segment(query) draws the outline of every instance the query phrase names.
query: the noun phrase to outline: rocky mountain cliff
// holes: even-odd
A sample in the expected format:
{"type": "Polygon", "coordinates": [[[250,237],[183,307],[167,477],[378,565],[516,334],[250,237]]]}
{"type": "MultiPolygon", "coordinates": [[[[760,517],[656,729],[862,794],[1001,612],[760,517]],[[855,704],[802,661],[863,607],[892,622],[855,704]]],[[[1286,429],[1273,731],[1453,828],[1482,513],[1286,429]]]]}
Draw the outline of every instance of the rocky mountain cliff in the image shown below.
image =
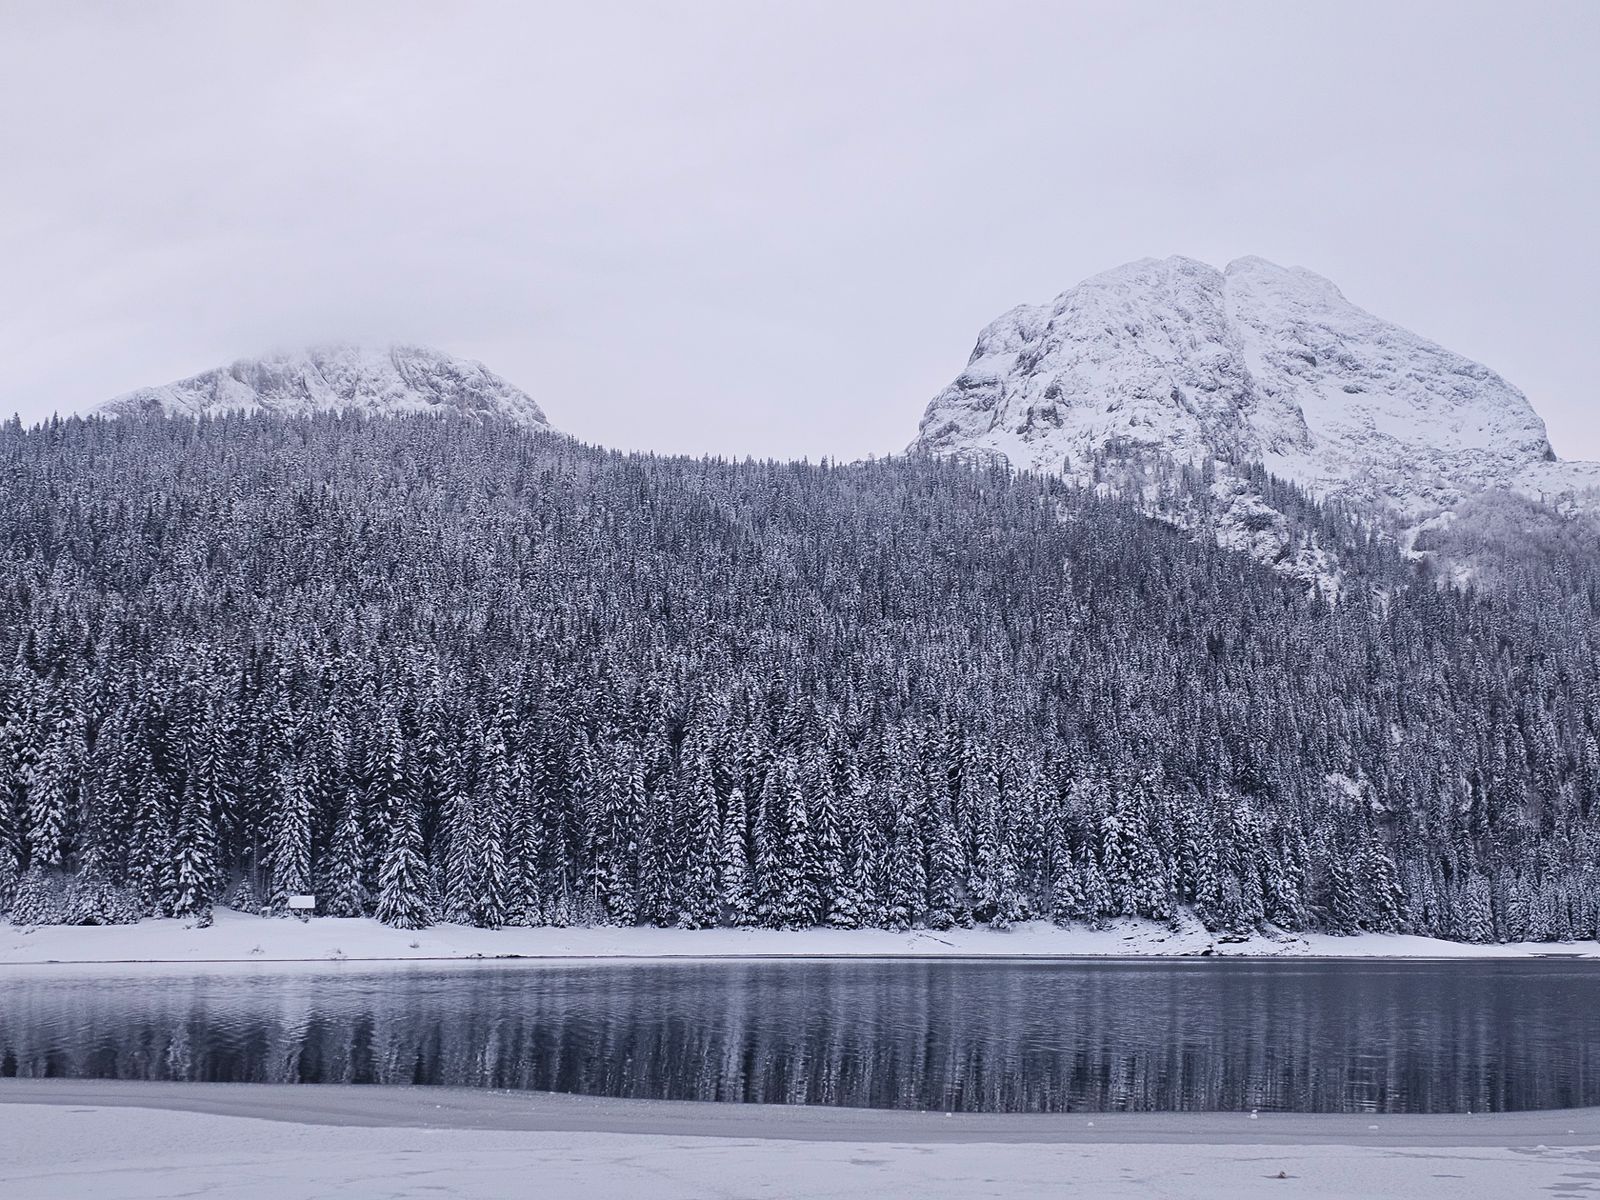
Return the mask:
{"type": "Polygon", "coordinates": [[[341,344],[247,359],[163,386],[142,388],[109,401],[97,410],[110,416],[149,413],[196,416],[235,411],[270,411],[287,417],[332,411],[386,415],[413,413],[503,418],[524,426],[550,428],[544,413],[532,398],[479,363],[414,345],[370,348],[341,344]]]}
{"type": "Polygon", "coordinates": [[[1541,421],[1522,393],[1488,368],[1354,306],[1330,282],[1309,271],[1244,257],[1219,270],[1188,258],[1144,259],[1091,278],[1047,304],[1014,308],[983,330],[966,369],[929,404],[912,451],[1003,457],[1015,466],[1098,480],[1108,460],[1214,461],[1224,481],[1255,462],[1320,497],[1336,497],[1412,529],[1469,496],[1499,489],[1558,503],[1600,486],[1600,464],[1557,462],[1541,421]]]}

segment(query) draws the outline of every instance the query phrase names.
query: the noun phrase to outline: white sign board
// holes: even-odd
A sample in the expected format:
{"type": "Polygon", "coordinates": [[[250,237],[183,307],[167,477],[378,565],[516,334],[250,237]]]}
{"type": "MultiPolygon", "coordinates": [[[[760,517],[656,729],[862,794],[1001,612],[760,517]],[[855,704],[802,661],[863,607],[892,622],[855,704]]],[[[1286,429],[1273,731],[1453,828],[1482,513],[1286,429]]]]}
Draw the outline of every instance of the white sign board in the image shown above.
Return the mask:
{"type": "Polygon", "coordinates": [[[314,910],[316,902],[314,895],[290,895],[287,901],[287,905],[290,910],[314,910]]]}

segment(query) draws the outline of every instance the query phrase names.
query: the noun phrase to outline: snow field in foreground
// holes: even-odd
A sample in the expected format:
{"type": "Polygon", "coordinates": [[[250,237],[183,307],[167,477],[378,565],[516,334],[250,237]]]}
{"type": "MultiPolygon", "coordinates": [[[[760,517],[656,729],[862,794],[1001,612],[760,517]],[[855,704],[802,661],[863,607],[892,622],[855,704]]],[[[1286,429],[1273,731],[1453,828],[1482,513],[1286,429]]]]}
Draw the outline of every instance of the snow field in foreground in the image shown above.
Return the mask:
{"type": "Polygon", "coordinates": [[[686,1200],[760,1196],[938,1200],[975,1197],[1183,1198],[1193,1200],[1263,1197],[1500,1197],[1577,1194],[1593,1186],[1600,1150],[1567,1146],[1416,1147],[1332,1145],[886,1143],[606,1133],[498,1132],[458,1129],[328,1127],[150,1109],[0,1103],[0,1194],[31,1200],[74,1200],[91,1194],[141,1200],[200,1194],[216,1200],[304,1200],[312,1197],[549,1198],[686,1200]]]}

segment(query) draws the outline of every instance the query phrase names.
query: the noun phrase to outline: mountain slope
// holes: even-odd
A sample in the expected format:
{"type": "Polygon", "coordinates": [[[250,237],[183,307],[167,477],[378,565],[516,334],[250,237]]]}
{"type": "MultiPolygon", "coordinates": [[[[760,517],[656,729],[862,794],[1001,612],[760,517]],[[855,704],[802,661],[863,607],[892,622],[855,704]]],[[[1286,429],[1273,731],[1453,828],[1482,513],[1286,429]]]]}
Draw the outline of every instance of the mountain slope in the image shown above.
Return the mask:
{"type": "Polygon", "coordinates": [[[1017,307],[984,329],[965,371],[928,405],[913,451],[1003,457],[1015,465],[1089,479],[1096,459],[1155,455],[1182,462],[1259,463],[1317,496],[1338,498],[1411,525],[1475,493],[1498,488],[1544,498],[1600,486],[1600,464],[1556,462],[1542,423],[1522,393],[1489,369],[1350,304],[1332,283],[1302,268],[1283,268],[1258,258],[1240,258],[1221,271],[1188,258],[1137,261],[1087,280],[1046,305],[1017,307]]]}
{"type": "MultiPolygon", "coordinates": [[[[1386,542],[1329,522],[1325,542],[1362,581],[1337,605],[1113,499],[1059,480],[922,457],[840,466],[620,454],[502,422],[340,419],[321,414],[293,423],[260,415],[226,423],[68,421],[0,432],[0,910],[19,923],[203,914],[224,898],[251,909],[315,890],[320,912],[393,923],[929,926],[1196,914],[1212,929],[1407,930],[1479,941],[1594,937],[1600,912],[1600,557],[1524,576],[1514,599],[1439,589],[1386,542]]],[[[1285,486],[1264,483],[1262,496],[1292,512],[1285,486]]]]}
{"type": "Polygon", "coordinates": [[[109,415],[156,414],[198,416],[234,411],[266,411],[285,416],[303,416],[319,412],[356,412],[374,415],[413,413],[501,418],[529,427],[550,428],[543,412],[532,398],[479,363],[414,345],[371,348],[340,344],[243,360],[164,386],[143,388],[111,400],[96,410],[109,415]]]}

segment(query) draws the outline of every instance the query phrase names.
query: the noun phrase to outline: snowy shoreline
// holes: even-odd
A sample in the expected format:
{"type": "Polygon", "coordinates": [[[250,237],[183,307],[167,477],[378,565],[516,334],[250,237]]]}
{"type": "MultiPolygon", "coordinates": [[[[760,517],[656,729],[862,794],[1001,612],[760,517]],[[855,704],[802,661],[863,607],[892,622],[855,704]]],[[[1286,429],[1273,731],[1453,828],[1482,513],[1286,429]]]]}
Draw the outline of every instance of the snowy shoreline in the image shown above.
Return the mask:
{"type": "Polygon", "coordinates": [[[106,1106],[250,1119],[311,1126],[655,1135],[815,1142],[1069,1144],[1128,1143],[1462,1146],[1540,1141],[1547,1144],[1590,1145],[1600,1144],[1600,1107],[1469,1114],[1463,1113],[1127,1112],[1089,1110],[1055,1113],[960,1112],[642,1099],[548,1092],[424,1086],[181,1082],[60,1078],[0,1080],[0,1105],[106,1106]]]}
{"type": "Polygon", "coordinates": [[[1045,922],[1023,923],[1004,933],[984,928],[942,931],[709,929],[703,930],[597,927],[483,929],[443,924],[419,931],[396,930],[369,919],[315,918],[307,922],[263,918],[219,908],[209,928],[174,919],[148,919],[132,926],[42,926],[26,928],[0,924],[0,966],[59,964],[112,965],[143,963],[199,964],[485,960],[599,960],[849,958],[1077,958],[1132,959],[1178,957],[1388,959],[1600,959],[1600,942],[1481,945],[1406,935],[1363,934],[1347,937],[1318,934],[1259,935],[1243,941],[1224,941],[1195,924],[1175,930],[1163,924],[1129,920],[1104,929],[1060,928],[1045,922]]]}
{"type": "Polygon", "coordinates": [[[1471,1115],[1168,1113],[970,1114],[653,1101],[413,1087],[125,1082],[3,1079],[0,1090],[0,1190],[38,1200],[76,1200],[91,1192],[141,1200],[193,1194],[240,1200],[415,1196],[485,1200],[526,1200],[533,1180],[542,1198],[700,1200],[709,1195],[829,1196],[830,1200],[941,1200],[1069,1194],[1116,1200],[1168,1196],[1199,1200],[1405,1196],[1418,1200],[1457,1200],[1461,1195],[1577,1194],[1592,1182],[1594,1146],[1600,1145],[1600,1109],[1471,1115]]]}

